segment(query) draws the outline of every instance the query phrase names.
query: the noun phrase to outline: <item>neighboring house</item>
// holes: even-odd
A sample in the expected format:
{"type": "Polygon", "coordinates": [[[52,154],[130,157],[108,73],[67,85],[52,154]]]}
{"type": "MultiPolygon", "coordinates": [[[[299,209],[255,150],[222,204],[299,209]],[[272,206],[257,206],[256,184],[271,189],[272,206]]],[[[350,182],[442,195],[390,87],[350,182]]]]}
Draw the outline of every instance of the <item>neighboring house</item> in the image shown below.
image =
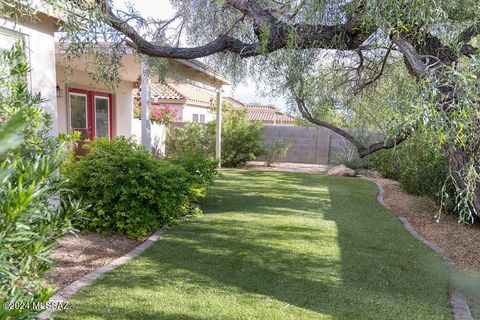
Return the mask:
{"type": "Polygon", "coordinates": [[[0,19],[0,50],[10,50],[16,41],[23,40],[26,45],[26,54],[31,66],[31,71],[28,78],[29,89],[34,92],[40,92],[45,101],[41,105],[52,117],[53,123],[52,130],[52,134],[56,135],[58,131],[57,126],[57,107],[55,55],[55,42],[54,33],[57,27],[57,19],[54,13],[45,8],[37,11],[36,17],[20,19],[16,21],[12,21],[0,19]]]}
{"type": "Polygon", "coordinates": [[[252,122],[255,121],[260,121],[266,125],[295,125],[295,118],[283,112],[274,106],[272,105],[246,104],[242,102],[231,97],[226,97],[222,100],[232,105],[235,110],[247,110],[248,119],[252,122]]]}
{"type": "MultiPolygon", "coordinates": [[[[151,79],[150,84],[150,96],[152,105],[168,105],[174,107],[177,111],[177,117],[176,122],[185,122],[206,123],[216,119],[216,96],[222,85],[226,85],[231,84],[229,80],[213,71],[204,64],[196,60],[172,60],[168,61],[167,69],[165,79],[161,82],[151,79]]],[[[139,106],[140,95],[137,90],[136,97],[136,101],[139,106]]]]}

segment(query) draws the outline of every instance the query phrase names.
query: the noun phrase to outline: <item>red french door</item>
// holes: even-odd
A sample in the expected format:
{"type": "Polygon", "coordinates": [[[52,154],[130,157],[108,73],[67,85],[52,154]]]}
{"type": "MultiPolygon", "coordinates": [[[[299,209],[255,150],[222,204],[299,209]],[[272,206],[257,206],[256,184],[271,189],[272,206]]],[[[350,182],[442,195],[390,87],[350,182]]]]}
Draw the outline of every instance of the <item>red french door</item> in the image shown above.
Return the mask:
{"type": "Polygon", "coordinates": [[[112,95],[107,93],[103,93],[78,89],[69,89],[68,97],[69,113],[69,125],[71,131],[81,131],[81,140],[90,139],[94,139],[94,137],[106,137],[110,139],[112,138],[112,95]]]}

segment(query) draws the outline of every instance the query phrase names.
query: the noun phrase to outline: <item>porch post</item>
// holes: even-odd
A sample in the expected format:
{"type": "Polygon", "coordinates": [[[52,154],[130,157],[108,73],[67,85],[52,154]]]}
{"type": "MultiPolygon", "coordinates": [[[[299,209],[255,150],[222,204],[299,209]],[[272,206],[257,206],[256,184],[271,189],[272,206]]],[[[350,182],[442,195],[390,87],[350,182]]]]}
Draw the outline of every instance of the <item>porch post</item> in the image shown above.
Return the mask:
{"type": "MultiPolygon", "coordinates": [[[[217,103],[216,110],[216,159],[220,160],[221,162],[221,143],[222,121],[222,98],[221,93],[222,89],[220,84],[220,86],[217,90],[216,99],[216,105],[217,103]]],[[[221,164],[218,165],[221,166],[221,164]]]]}
{"type": "Polygon", "coordinates": [[[149,75],[147,62],[142,58],[141,67],[141,83],[140,87],[141,91],[141,138],[142,144],[146,149],[147,151],[151,151],[151,125],[149,119],[150,100],[150,96],[149,75]]]}

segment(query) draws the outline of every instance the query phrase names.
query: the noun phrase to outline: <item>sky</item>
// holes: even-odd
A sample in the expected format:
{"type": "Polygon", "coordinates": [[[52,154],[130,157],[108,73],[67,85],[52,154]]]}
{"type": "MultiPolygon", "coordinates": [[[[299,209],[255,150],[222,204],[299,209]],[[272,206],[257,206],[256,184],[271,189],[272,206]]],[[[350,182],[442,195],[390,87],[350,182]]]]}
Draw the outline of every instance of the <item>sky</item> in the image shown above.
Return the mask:
{"type": "MultiPolygon", "coordinates": [[[[246,79],[243,83],[238,84],[234,87],[225,85],[223,95],[224,97],[229,96],[246,103],[257,102],[264,104],[273,104],[279,108],[286,111],[287,109],[285,98],[281,97],[275,98],[262,96],[261,92],[257,90],[254,81],[250,79],[246,79]]],[[[174,11],[168,0],[159,0],[155,1],[149,0],[131,0],[130,3],[145,17],[151,16],[151,17],[163,19],[168,19],[174,15],[174,11]]],[[[126,8],[125,4],[126,0],[113,0],[116,9],[124,9],[126,8]]]]}

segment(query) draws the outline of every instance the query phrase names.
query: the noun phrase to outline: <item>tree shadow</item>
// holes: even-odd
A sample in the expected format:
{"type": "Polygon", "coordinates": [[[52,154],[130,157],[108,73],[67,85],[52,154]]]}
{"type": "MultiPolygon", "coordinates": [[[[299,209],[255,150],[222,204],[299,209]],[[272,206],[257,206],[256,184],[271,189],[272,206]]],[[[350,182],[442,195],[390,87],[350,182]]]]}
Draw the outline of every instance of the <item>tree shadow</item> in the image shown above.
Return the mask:
{"type": "MultiPolygon", "coordinates": [[[[403,229],[400,223],[383,209],[375,200],[376,186],[360,179],[345,179],[305,174],[277,173],[273,174],[260,171],[233,172],[217,183],[216,190],[222,200],[221,204],[209,200],[204,205],[205,216],[176,226],[132,263],[106,275],[95,284],[96,290],[82,292],[84,301],[94,301],[98,292],[116,292],[123,294],[140,289],[157,291],[163,288],[178,288],[182,295],[222,291],[228,296],[239,292],[246,296],[259,296],[281,302],[285,307],[294,306],[293,310],[278,314],[292,317],[348,319],[441,319],[452,318],[448,305],[447,280],[432,272],[431,266],[441,264],[440,259],[403,229]]],[[[179,310],[179,314],[165,314],[157,318],[153,313],[151,319],[198,319],[179,310]]],[[[262,299],[257,299],[258,310],[262,310],[262,299]]]]}

